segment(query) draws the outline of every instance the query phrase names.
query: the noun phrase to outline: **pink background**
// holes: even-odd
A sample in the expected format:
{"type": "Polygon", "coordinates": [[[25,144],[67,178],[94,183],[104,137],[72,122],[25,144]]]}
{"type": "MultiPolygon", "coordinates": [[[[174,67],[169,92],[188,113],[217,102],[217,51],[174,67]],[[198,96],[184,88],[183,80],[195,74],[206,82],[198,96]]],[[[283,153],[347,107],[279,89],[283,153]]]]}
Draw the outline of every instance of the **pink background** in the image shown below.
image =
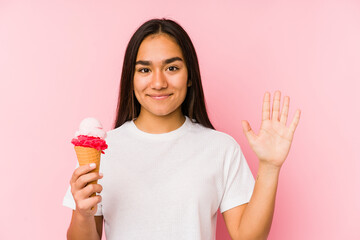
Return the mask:
{"type": "MultiPolygon", "coordinates": [[[[189,32],[198,53],[209,114],[216,129],[231,134],[240,144],[255,177],[259,163],[242,133],[241,119],[249,120],[256,133],[260,125],[262,96],[265,91],[273,92],[278,89],[291,97],[290,112],[291,120],[297,107],[303,111],[290,154],[281,171],[273,223],[269,239],[274,240],[333,239],[360,239],[360,179],[359,146],[360,97],[360,3],[356,1],[211,1],[138,1],[123,3],[119,1],[66,1],[62,0],[6,1],[0,2],[0,90],[2,165],[0,239],[64,239],[71,215],[71,210],[62,206],[62,200],[77,160],[70,141],[81,120],[89,115],[100,119],[107,130],[113,126],[121,68],[126,45],[132,34],[141,23],[153,17],[169,17],[179,22],[189,32]]],[[[218,223],[217,239],[229,239],[221,214],[218,223]]]]}

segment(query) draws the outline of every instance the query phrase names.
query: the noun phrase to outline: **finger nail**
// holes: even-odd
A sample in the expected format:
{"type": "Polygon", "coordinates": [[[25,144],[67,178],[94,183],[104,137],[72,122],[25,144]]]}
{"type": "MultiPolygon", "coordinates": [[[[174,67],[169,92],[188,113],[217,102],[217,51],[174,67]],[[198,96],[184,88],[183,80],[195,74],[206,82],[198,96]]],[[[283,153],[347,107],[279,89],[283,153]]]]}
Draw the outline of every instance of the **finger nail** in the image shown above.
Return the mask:
{"type": "Polygon", "coordinates": [[[96,166],[96,164],[95,163],[91,163],[90,166],[91,168],[95,168],[96,166]]]}
{"type": "Polygon", "coordinates": [[[100,177],[103,177],[103,173],[99,173],[100,177]]]}

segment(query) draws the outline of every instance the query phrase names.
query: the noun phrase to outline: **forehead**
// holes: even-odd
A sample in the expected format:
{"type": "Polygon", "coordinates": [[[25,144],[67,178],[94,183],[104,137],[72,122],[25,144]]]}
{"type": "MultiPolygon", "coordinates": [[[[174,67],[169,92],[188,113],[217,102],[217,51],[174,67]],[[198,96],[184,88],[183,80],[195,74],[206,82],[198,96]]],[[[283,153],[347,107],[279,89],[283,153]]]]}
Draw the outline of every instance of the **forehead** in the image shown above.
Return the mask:
{"type": "Polygon", "coordinates": [[[175,39],[166,34],[155,34],[148,36],[144,39],[140,45],[137,56],[137,60],[159,61],[177,56],[183,58],[183,55],[181,49],[177,43],[175,39]]]}

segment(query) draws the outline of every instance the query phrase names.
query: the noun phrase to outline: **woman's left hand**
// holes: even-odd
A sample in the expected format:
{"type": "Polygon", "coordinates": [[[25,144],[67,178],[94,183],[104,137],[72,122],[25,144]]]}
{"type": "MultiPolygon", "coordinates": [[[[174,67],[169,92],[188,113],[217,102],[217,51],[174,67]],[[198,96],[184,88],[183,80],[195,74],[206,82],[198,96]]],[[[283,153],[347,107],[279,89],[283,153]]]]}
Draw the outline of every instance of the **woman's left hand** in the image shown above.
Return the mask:
{"type": "Polygon", "coordinates": [[[281,92],[276,90],[272,106],[271,119],[270,116],[270,93],[266,92],[264,96],[262,111],[262,121],[259,134],[255,134],[246,120],[242,121],[243,130],[248,141],[251,147],[259,159],[261,164],[272,166],[280,169],[286,158],[289,152],[293,138],[294,133],[299,122],[301,111],[298,109],[289,127],[286,126],[288,115],[290,98],[287,95],[284,99],[281,114],[280,113],[280,108],[281,92]]]}

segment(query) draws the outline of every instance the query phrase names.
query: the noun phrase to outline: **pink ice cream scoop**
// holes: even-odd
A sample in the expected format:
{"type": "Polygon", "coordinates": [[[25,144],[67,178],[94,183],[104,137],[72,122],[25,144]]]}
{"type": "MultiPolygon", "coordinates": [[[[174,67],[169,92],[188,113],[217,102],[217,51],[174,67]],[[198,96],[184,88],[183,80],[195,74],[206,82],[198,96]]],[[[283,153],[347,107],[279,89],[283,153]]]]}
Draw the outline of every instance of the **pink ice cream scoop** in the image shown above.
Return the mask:
{"type": "Polygon", "coordinates": [[[107,149],[108,145],[107,145],[105,140],[106,136],[106,132],[104,131],[102,126],[101,124],[97,119],[93,118],[85,118],[80,124],[79,129],[75,134],[75,138],[72,139],[71,143],[75,145],[76,146],[87,147],[96,149],[100,151],[104,154],[103,150],[107,149]]]}

